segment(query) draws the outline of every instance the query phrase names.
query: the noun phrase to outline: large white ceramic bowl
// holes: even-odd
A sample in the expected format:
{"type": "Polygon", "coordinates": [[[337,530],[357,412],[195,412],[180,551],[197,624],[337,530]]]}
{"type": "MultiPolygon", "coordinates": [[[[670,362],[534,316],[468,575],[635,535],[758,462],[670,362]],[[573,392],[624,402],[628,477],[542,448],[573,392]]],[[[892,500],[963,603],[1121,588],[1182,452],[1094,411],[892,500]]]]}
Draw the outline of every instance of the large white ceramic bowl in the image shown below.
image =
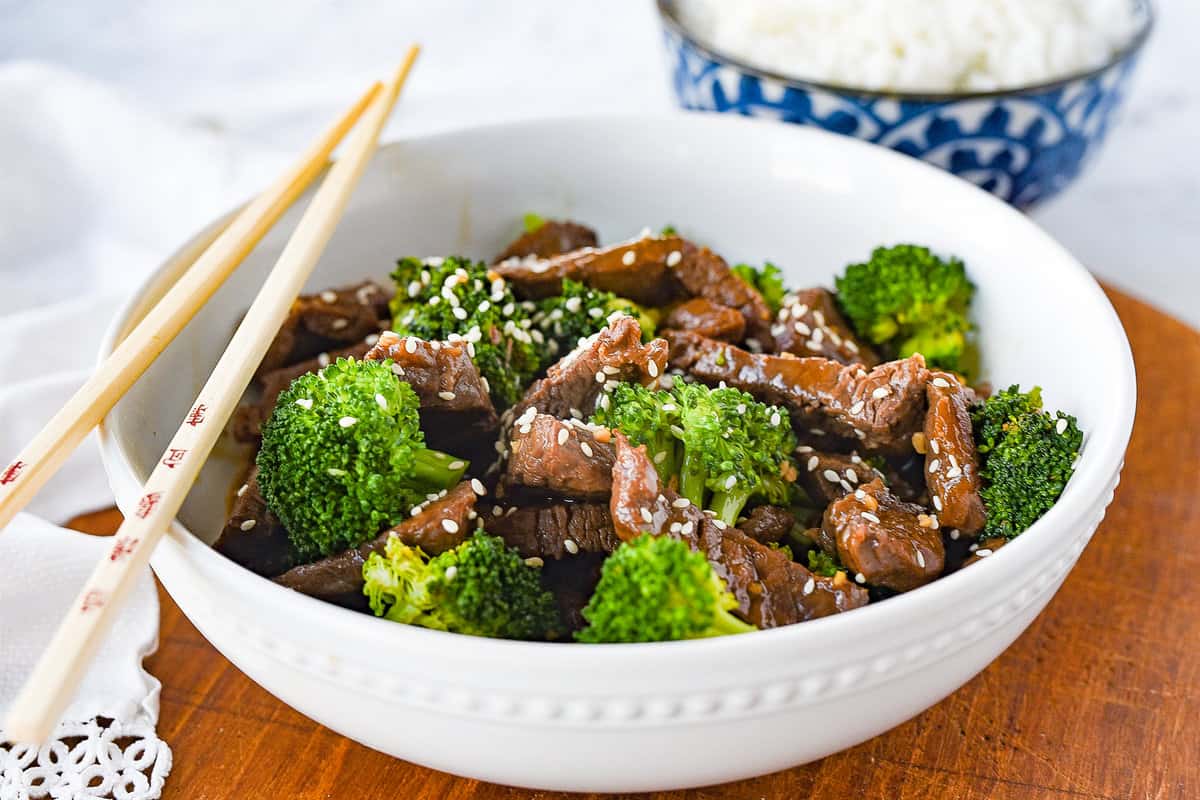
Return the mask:
{"type": "MultiPolygon", "coordinates": [[[[375,157],[310,285],[313,289],[386,275],[397,255],[460,253],[486,257],[507,242],[525,211],[585,220],[610,241],[671,222],[730,258],[783,264],[792,285],[829,284],[834,272],[879,244],[913,240],[964,257],[979,288],[977,306],[986,376],[999,386],[1042,384],[1049,404],[1075,412],[1087,434],[1077,472],[1057,506],[1019,539],[982,563],[894,599],[835,617],[743,636],[676,643],[595,646],[509,642],[440,633],[356,614],[277,587],[208,548],[221,527],[230,483],[243,455],[232,448],[217,451],[153,560],[154,569],[179,606],[211,642],[251,678],[304,714],[370,747],[438,769],[501,783],[560,790],[633,791],[704,785],[765,773],[823,757],[883,732],[934,704],[983,669],[1025,629],[1058,588],[1097,526],[1116,486],[1134,415],[1134,369],[1124,332],[1098,285],[1070,255],[1022,215],[966,182],[884,149],[818,131],[731,117],[678,115],[567,119],[487,127],[390,144],[375,157]]],[[[299,215],[296,210],[263,243],[106,420],[102,436],[105,462],[119,503],[126,513],[299,215]]],[[[213,235],[215,223],[161,267],[117,318],[102,348],[106,353],[213,235]]]]}

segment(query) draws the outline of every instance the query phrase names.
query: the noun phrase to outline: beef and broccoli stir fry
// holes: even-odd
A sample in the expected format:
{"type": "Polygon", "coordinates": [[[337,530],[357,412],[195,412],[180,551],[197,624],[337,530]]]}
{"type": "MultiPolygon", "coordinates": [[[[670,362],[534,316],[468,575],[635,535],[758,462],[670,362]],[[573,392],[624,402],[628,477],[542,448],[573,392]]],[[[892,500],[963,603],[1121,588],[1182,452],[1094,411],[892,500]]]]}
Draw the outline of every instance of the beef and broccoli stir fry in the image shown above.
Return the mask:
{"type": "Polygon", "coordinates": [[[1044,410],[1039,389],[992,391],[978,380],[971,307],[974,289],[964,264],[911,244],[878,249],[834,279],[836,289],[788,287],[776,266],[733,265],[670,229],[604,248],[584,225],[528,217],[525,232],[490,264],[457,257],[399,260],[387,288],[371,282],[299,298],[260,369],[253,389],[231,425],[232,436],[258,449],[215,549],[286,588],[401,623],[479,636],[596,643],[692,639],[792,624],[857,608],[916,588],[990,555],[1027,529],[1057,501],[1072,473],[1083,439],[1074,417],[1044,410]]]}

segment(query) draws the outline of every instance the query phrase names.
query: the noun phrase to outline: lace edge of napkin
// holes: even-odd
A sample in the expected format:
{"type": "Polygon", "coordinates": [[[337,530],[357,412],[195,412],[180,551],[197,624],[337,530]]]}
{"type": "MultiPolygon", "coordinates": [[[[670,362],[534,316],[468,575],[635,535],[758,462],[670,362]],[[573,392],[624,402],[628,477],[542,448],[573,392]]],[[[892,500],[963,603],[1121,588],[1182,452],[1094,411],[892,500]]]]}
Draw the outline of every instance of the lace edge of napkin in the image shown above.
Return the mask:
{"type": "Polygon", "coordinates": [[[126,723],[99,717],[86,722],[61,722],[52,738],[41,746],[15,745],[4,740],[4,733],[0,729],[0,800],[158,800],[172,765],[172,753],[167,743],[158,738],[152,725],[142,722],[126,723]]]}

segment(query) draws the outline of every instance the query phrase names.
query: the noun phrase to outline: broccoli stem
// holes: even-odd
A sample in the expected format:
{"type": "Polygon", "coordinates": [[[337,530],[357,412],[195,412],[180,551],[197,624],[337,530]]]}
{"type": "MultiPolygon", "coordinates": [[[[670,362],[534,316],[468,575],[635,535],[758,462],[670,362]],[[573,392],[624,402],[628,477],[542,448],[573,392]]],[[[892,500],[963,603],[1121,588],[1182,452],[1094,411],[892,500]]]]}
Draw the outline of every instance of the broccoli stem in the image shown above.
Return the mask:
{"type": "Polygon", "coordinates": [[[751,492],[738,484],[733,490],[715,492],[710,505],[711,510],[724,522],[731,526],[735,525],[738,517],[749,499],[751,492]]]}
{"type": "Polygon", "coordinates": [[[703,508],[707,476],[707,471],[704,466],[702,457],[685,448],[680,469],[680,476],[679,493],[697,506],[703,508]]]}
{"type": "Polygon", "coordinates": [[[757,630],[755,626],[742,621],[727,610],[721,609],[715,614],[713,624],[704,632],[703,637],[709,637],[745,633],[757,630]]]}
{"type": "Polygon", "coordinates": [[[432,449],[424,449],[417,452],[414,457],[413,475],[420,484],[439,489],[447,489],[457,484],[461,479],[468,465],[466,461],[432,449]]]}
{"type": "Polygon", "coordinates": [[[669,483],[672,476],[678,472],[678,460],[676,454],[676,441],[670,433],[660,433],[647,443],[649,454],[663,483],[669,483]]]}

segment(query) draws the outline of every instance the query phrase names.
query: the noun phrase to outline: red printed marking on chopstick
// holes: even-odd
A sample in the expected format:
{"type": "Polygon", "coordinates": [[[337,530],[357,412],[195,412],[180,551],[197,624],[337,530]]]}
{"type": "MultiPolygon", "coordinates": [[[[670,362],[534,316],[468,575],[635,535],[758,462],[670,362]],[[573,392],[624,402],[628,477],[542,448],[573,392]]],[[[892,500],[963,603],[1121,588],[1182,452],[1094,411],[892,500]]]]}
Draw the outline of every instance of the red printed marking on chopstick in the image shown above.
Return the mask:
{"type": "Polygon", "coordinates": [[[15,482],[26,465],[25,462],[18,460],[9,465],[0,476],[0,486],[7,485],[15,482]]]}
{"type": "Polygon", "coordinates": [[[109,556],[109,561],[116,562],[132,554],[141,539],[122,536],[116,540],[109,556]]]}
{"type": "Polygon", "coordinates": [[[188,453],[188,449],[169,448],[161,463],[165,466],[172,469],[178,464],[183,461],[184,456],[188,453]]]}
{"type": "Polygon", "coordinates": [[[195,427],[203,423],[206,417],[206,413],[208,409],[206,404],[197,404],[191,411],[185,421],[190,426],[195,427]]]}
{"type": "Polygon", "coordinates": [[[139,519],[144,519],[148,517],[158,505],[161,499],[161,492],[150,492],[143,496],[139,501],[135,514],[139,519]]]}
{"type": "Polygon", "coordinates": [[[84,613],[97,609],[105,605],[105,593],[100,590],[94,589],[86,593],[79,610],[84,613]]]}

